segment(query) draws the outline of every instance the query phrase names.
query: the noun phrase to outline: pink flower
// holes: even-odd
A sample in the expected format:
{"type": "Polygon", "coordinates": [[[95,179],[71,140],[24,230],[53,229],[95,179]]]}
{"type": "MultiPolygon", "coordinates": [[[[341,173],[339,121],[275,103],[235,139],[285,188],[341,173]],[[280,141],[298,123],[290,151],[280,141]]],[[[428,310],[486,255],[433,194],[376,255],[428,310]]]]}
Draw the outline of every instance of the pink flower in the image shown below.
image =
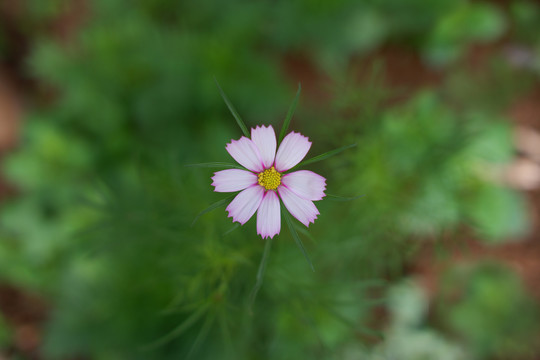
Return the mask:
{"type": "Polygon", "coordinates": [[[291,214],[302,223],[307,226],[316,219],[319,213],[313,201],[321,200],[325,196],[326,178],[307,170],[302,170],[286,173],[303,159],[311,147],[311,143],[308,138],[298,133],[292,132],[285,136],[276,154],[277,143],[274,129],[270,126],[258,126],[251,130],[251,139],[242,136],[238,141],[233,140],[226,146],[226,150],[235,160],[248,170],[230,169],[216,172],[212,178],[216,192],[232,192],[241,191],[228,206],[226,210],[234,222],[238,222],[243,226],[257,211],[257,233],[264,238],[268,237],[272,238],[281,231],[280,199],[291,214]]]}

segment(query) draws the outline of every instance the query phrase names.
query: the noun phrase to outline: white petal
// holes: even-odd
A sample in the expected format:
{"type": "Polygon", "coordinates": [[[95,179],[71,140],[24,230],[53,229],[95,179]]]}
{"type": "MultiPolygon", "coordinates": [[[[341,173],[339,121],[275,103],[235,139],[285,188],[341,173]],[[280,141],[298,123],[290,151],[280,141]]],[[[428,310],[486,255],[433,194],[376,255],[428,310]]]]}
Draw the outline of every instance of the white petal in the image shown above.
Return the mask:
{"type": "Polygon", "coordinates": [[[250,186],[257,184],[257,175],[251,172],[243,170],[237,169],[229,169],[216,172],[212,178],[213,181],[212,186],[214,186],[216,192],[232,192],[239,191],[245,189],[250,186]]]}
{"type": "Polygon", "coordinates": [[[251,128],[251,139],[255,144],[259,151],[265,168],[269,168],[273,165],[276,152],[276,138],[274,130],[271,125],[267,127],[263,126],[257,126],[255,129],[251,128]]]}
{"type": "Polygon", "coordinates": [[[297,219],[306,226],[309,226],[309,223],[314,221],[319,213],[316,207],[311,200],[307,200],[300,197],[293,192],[285,186],[280,186],[278,190],[280,197],[288,211],[297,219]]]}
{"type": "Polygon", "coordinates": [[[311,142],[304,136],[299,133],[291,132],[283,139],[277,152],[275,162],[276,171],[282,172],[290,169],[296,165],[305,157],[311,146],[311,142]]]}
{"type": "Polygon", "coordinates": [[[281,225],[280,206],[278,195],[272,190],[266,192],[260,205],[257,214],[257,233],[261,235],[263,239],[267,237],[273,238],[275,235],[279,234],[281,225]]]}
{"type": "Polygon", "coordinates": [[[228,217],[232,217],[234,222],[238,222],[242,225],[246,223],[252,216],[258,208],[263,198],[264,192],[264,188],[258,185],[254,185],[244,190],[238,194],[228,206],[226,209],[229,213],[228,217]]]}
{"type": "Polygon", "coordinates": [[[321,200],[325,196],[324,192],[326,188],[326,179],[323,177],[311,171],[305,170],[299,170],[282,176],[282,184],[299,196],[305,199],[314,201],[321,200]]]}
{"type": "Polygon", "coordinates": [[[229,153],[239,164],[252,171],[256,172],[260,172],[264,169],[260,154],[256,145],[249,139],[245,137],[241,137],[238,141],[232,139],[231,143],[227,144],[226,149],[229,153]]]}

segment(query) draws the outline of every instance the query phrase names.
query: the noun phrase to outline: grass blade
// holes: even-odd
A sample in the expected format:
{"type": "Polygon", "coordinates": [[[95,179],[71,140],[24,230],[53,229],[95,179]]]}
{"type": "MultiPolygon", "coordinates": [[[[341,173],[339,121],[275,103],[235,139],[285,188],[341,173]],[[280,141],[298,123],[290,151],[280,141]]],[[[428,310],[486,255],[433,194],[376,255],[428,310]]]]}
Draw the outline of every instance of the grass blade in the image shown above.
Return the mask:
{"type": "Polygon", "coordinates": [[[289,108],[288,112],[285,119],[281,129],[277,144],[279,147],[279,145],[283,139],[288,129],[291,120],[294,114],[299,98],[301,91],[301,85],[299,82],[298,87],[298,89],[295,97],[289,108]]]}
{"type": "Polygon", "coordinates": [[[249,299],[249,310],[252,314],[252,307],[258,293],[262,285],[264,276],[266,269],[268,259],[273,240],[272,238],[267,238],[262,258],[259,267],[256,278],[256,282],[250,294],[249,299]]]}
{"type": "Polygon", "coordinates": [[[250,134],[247,127],[234,107],[222,89],[217,80],[217,79],[214,78],[215,82],[224,101],[235,119],[237,123],[246,137],[250,138],[250,134]]]}
{"type": "Polygon", "coordinates": [[[343,202],[355,200],[364,196],[366,195],[364,194],[352,197],[344,197],[326,193],[326,199],[334,201],[338,201],[343,202]]]}
{"type": "Polygon", "coordinates": [[[233,168],[245,170],[246,169],[234,163],[222,162],[206,162],[208,163],[203,163],[187,164],[183,166],[190,167],[213,168],[233,168]]]}
{"type": "Polygon", "coordinates": [[[312,158],[299,163],[295,168],[296,168],[310,164],[323,160],[324,160],[338,154],[348,149],[355,147],[358,144],[354,143],[349,145],[338,148],[319,155],[312,158]]]}
{"type": "Polygon", "coordinates": [[[200,212],[195,218],[192,223],[191,225],[192,227],[201,216],[218,208],[225,205],[237,195],[235,194],[223,199],[218,201],[212,204],[208,207],[200,212]]]}
{"type": "Polygon", "coordinates": [[[282,212],[290,232],[301,251],[308,262],[313,272],[315,272],[315,270],[311,261],[307,253],[299,236],[294,227],[294,225],[290,217],[290,216],[286,210],[282,208],[282,212]]]}

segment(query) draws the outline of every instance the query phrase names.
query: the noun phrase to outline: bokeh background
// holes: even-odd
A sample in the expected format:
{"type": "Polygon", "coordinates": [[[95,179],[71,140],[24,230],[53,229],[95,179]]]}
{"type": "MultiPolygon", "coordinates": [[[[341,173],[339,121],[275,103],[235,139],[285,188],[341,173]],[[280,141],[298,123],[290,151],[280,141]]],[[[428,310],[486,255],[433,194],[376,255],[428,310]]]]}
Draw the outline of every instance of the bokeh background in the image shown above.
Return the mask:
{"type": "Polygon", "coordinates": [[[539,359],[540,349],[540,4],[535,1],[396,0],[196,1],[160,0],[1,0],[0,5],[0,359],[449,359],[539,359]],[[295,224],[317,271],[313,273],[285,226],[271,249],[263,284],[252,308],[249,300],[265,244],[256,234],[254,220],[236,229],[222,207],[206,214],[191,226],[198,213],[223,197],[210,187],[213,169],[185,167],[192,163],[229,160],[224,145],[242,135],[213,82],[216,77],[248,125],[270,124],[279,129],[300,82],[303,90],[290,129],[302,132],[314,142],[309,157],[355,142],[357,146],[312,167],[328,179],[328,193],[348,197],[365,195],[353,201],[324,200],[317,204],[322,215],[308,230],[295,224]]]}

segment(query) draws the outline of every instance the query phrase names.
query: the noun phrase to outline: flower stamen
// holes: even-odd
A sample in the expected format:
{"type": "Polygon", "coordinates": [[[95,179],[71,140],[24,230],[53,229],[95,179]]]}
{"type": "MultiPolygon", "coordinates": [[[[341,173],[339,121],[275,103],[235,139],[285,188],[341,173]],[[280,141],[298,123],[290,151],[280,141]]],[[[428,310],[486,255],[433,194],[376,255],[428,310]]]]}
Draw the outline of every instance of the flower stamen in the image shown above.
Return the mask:
{"type": "Polygon", "coordinates": [[[272,166],[271,168],[267,169],[262,172],[258,174],[258,184],[262,186],[267,190],[275,190],[281,183],[281,174],[272,166]]]}

